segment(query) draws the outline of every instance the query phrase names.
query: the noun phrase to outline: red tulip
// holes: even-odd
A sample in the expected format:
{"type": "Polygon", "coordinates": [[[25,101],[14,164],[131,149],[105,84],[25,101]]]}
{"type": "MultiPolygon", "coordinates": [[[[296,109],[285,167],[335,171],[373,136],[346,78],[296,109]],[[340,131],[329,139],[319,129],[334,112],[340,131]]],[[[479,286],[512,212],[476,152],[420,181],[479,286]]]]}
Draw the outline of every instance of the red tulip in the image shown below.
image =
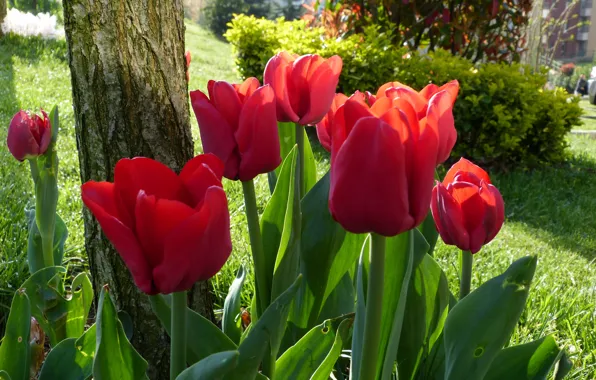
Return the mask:
{"type": "Polygon", "coordinates": [[[412,106],[404,99],[379,98],[369,107],[363,94],[354,94],[336,111],[332,135],[331,183],[330,187],[329,206],[332,215],[346,230],[355,233],[374,232],[384,236],[393,236],[416,227],[425,219],[430,204],[438,144],[438,130],[432,123],[420,123],[412,106]]]}
{"type": "Polygon", "coordinates": [[[264,74],[264,83],[270,84],[274,90],[277,102],[277,121],[298,123],[302,125],[313,125],[319,122],[327,113],[333,101],[343,63],[339,56],[334,56],[328,59],[315,55],[294,56],[286,52],[281,52],[270,59],[266,66],[264,74]]]}
{"type": "Polygon", "coordinates": [[[7,137],[7,144],[10,152],[17,160],[22,161],[26,159],[34,158],[45,153],[51,141],[52,132],[50,122],[45,111],[41,110],[43,118],[35,114],[31,115],[21,110],[14,116],[9,125],[7,137]]]}
{"type": "Polygon", "coordinates": [[[281,161],[274,94],[272,88],[268,84],[259,88],[259,81],[255,78],[249,78],[244,83],[232,85],[224,81],[209,81],[208,86],[209,97],[199,90],[190,92],[191,104],[198,122],[204,153],[213,153],[225,163],[224,175],[227,179],[246,181],[251,180],[260,174],[269,172],[278,167],[281,161]]]}
{"type": "Polygon", "coordinates": [[[325,150],[329,152],[331,151],[331,141],[332,125],[334,121],[334,116],[338,108],[344,104],[348,98],[345,94],[338,93],[335,96],[328,112],[325,116],[320,122],[316,124],[316,128],[317,134],[319,141],[325,150]]]}
{"type": "Polygon", "coordinates": [[[147,294],[170,293],[189,289],[196,281],[205,280],[215,275],[225,263],[231,252],[230,224],[227,200],[221,184],[224,165],[215,155],[206,154],[197,156],[186,164],[179,175],[161,163],[147,158],[122,159],[115,166],[113,183],[90,181],[82,185],[82,200],[97,219],[105,235],[112,243],[129,269],[138,287],[147,294]]]}
{"type": "Polygon", "coordinates": [[[380,87],[377,93],[376,98],[388,97],[392,99],[399,98],[407,100],[414,108],[417,114],[420,123],[432,123],[438,127],[439,135],[439,150],[437,156],[436,165],[440,164],[444,162],[448,159],[457,139],[457,132],[455,128],[452,110],[459,91],[459,84],[456,79],[440,87],[433,84],[429,84],[422,90],[419,93],[410,87],[397,82],[390,82],[380,87]]]}
{"type": "Polygon", "coordinates": [[[191,57],[191,53],[188,49],[185,53],[186,69],[186,79],[188,83],[190,79],[190,73],[189,68],[190,70],[191,57]]]}
{"type": "Polygon", "coordinates": [[[462,250],[469,251],[474,254],[497,235],[504,221],[504,205],[502,197],[497,188],[491,184],[488,174],[483,170],[469,161],[462,158],[459,162],[452,166],[442,183],[437,183],[433,190],[431,208],[436,227],[445,243],[451,245],[455,245],[462,250]]]}

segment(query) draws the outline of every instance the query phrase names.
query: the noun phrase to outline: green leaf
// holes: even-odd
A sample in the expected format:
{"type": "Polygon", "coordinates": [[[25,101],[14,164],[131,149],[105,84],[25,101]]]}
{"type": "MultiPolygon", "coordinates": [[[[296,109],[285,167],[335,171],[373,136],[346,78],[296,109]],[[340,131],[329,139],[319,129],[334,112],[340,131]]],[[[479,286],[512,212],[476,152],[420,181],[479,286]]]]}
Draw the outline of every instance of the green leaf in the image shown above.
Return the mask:
{"type": "Polygon", "coordinates": [[[292,224],[297,215],[294,205],[294,174],[296,163],[297,149],[294,148],[283,162],[274,192],[265,209],[261,219],[261,229],[266,268],[265,272],[271,284],[271,300],[275,299],[289,287],[298,274],[299,254],[298,250],[300,245],[299,237],[295,236],[292,224]]]}
{"type": "Polygon", "coordinates": [[[210,355],[183,371],[175,380],[220,380],[238,365],[239,351],[225,351],[210,355]]]}
{"type": "Polygon", "coordinates": [[[233,341],[237,344],[239,344],[242,333],[241,318],[239,318],[240,310],[241,290],[246,277],[246,272],[243,265],[241,265],[237,272],[236,277],[230,287],[224,303],[222,323],[223,332],[233,341]]]}
{"type": "Polygon", "coordinates": [[[302,277],[299,275],[291,286],[283,293],[268,307],[238,348],[240,354],[238,366],[225,378],[233,380],[236,379],[252,379],[257,375],[258,369],[266,353],[269,352],[274,361],[276,358],[285,328],[286,322],[290,309],[290,305],[294,298],[302,277]]]}
{"type": "MultiPolygon", "coordinates": [[[[216,326],[213,323],[187,307],[187,313],[186,317],[187,323],[187,363],[196,363],[205,358],[217,352],[234,350],[238,349],[235,343],[216,326]]],[[[171,295],[159,295],[149,296],[153,311],[159,319],[166,332],[171,335],[171,295]]]]}
{"type": "Polygon", "coordinates": [[[552,369],[562,356],[563,352],[560,350],[552,336],[548,336],[526,344],[506,348],[500,351],[490,366],[490,368],[483,380],[499,380],[503,379],[514,380],[546,380],[552,369]]]}
{"type": "MultiPolygon", "coordinates": [[[[43,268],[44,268],[43,253],[41,235],[37,226],[35,218],[35,208],[33,207],[24,211],[26,215],[29,228],[27,255],[29,268],[30,273],[34,273],[43,268]]],[[[68,231],[66,225],[58,214],[56,216],[54,234],[54,265],[61,266],[64,252],[64,245],[68,235],[68,231]]]]}
{"type": "Polygon", "coordinates": [[[37,157],[37,164],[39,175],[35,184],[36,216],[36,221],[39,232],[42,238],[47,237],[51,241],[55,234],[56,216],[56,210],[59,192],[57,182],[59,160],[57,154],[56,147],[53,142],[44,154],[37,157]]]}
{"type": "Polygon", "coordinates": [[[573,363],[568,359],[567,354],[563,351],[562,355],[558,363],[554,376],[554,380],[562,380],[571,370],[573,366],[573,363]]]}
{"type": "MultiPolygon", "coordinates": [[[[348,328],[353,322],[353,315],[326,320],[321,324],[314,327],[306,334],[294,345],[284,352],[282,356],[276,361],[276,372],[282,374],[286,380],[295,380],[310,379],[330,354],[333,347],[336,341],[336,337],[339,332],[339,328],[342,323],[348,319],[352,320],[348,325],[348,328]]],[[[338,354],[330,365],[331,370],[340,354],[338,354]]],[[[326,367],[319,372],[323,373],[330,364],[326,362],[326,367]]],[[[327,379],[331,371],[323,378],[327,379]]],[[[338,351],[341,353],[341,346],[338,351]]],[[[341,337],[338,339],[343,342],[341,337]]]]}
{"type": "Polygon", "coordinates": [[[267,173],[268,183],[270,194],[273,194],[277,180],[277,173],[274,171],[270,171],[272,172],[267,173]]]}
{"type": "Polygon", "coordinates": [[[302,329],[310,329],[318,322],[322,308],[332,293],[336,290],[346,273],[354,268],[365,237],[365,234],[354,234],[348,233],[334,220],[329,211],[328,203],[330,180],[330,174],[326,173],[302,200],[301,272],[304,276],[304,280],[298,293],[290,318],[293,324],[302,329]]]}
{"type": "Polygon", "coordinates": [[[123,328],[114,305],[109,294],[109,288],[105,285],[100,293],[96,324],[96,346],[92,372],[94,380],[127,380],[146,379],[147,362],[138,353],[127,339],[123,328]]]}
{"type": "Polygon", "coordinates": [[[9,374],[5,371],[4,370],[0,370],[0,380],[11,380],[11,378],[9,374]]]}
{"type": "Polygon", "coordinates": [[[436,227],[431,211],[429,211],[424,221],[418,228],[426,240],[429,245],[429,249],[427,253],[432,256],[434,251],[435,246],[437,242],[439,234],[436,227]]]}
{"type": "MultiPolygon", "coordinates": [[[[311,145],[305,128],[301,127],[304,134],[304,162],[305,166],[304,171],[303,194],[307,194],[310,189],[317,183],[317,176],[316,161],[313,154],[311,145]]],[[[296,143],[296,126],[293,122],[281,123],[278,123],[280,143],[280,151],[281,157],[285,159],[291,151],[296,143]]],[[[275,171],[278,179],[282,168],[281,167],[278,167],[275,171]]]]}
{"type": "Polygon", "coordinates": [[[350,328],[353,323],[353,319],[345,319],[340,324],[336,334],[334,343],[325,359],[317,369],[310,379],[313,380],[325,380],[329,379],[331,372],[332,374],[333,367],[339,358],[343,348],[350,338],[350,328]]]}
{"type": "Polygon", "coordinates": [[[92,369],[96,346],[96,325],[94,324],[79,338],[67,338],[62,341],[50,351],[41,369],[39,380],[52,380],[56,379],[67,380],[84,380],[88,378],[92,375],[92,369]]]}
{"type": "Polygon", "coordinates": [[[21,288],[14,294],[9,315],[7,321],[5,335],[0,346],[0,369],[9,375],[9,379],[16,380],[29,380],[30,356],[30,338],[31,312],[30,303],[25,289],[21,288]]]}
{"type": "MultiPolygon", "coordinates": [[[[399,375],[400,379],[414,379],[420,367],[432,366],[437,358],[430,354],[436,344],[442,343],[442,331],[449,308],[450,293],[446,276],[436,261],[427,254],[415,271],[409,285],[405,316],[397,358],[399,375]]],[[[420,376],[428,373],[423,369],[420,376]]]]}
{"type": "Polygon", "coordinates": [[[93,290],[88,275],[84,273],[79,274],[72,282],[70,299],[65,298],[63,279],[67,269],[56,266],[42,269],[32,275],[22,286],[27,292],[31,305],[31,313],[49,337],[52,345],[56,345],[65,338],[77,338],[83,334],[88,315],[93,299],[93,290]]]}
{"type": "Polygon", "coordinates": [[[359,380],[360,372],[360,365],[362,357],[362,350],[364,338],[366,305],[367,264],[366,264],[370,247],[370,235],[367,235],[363,244],[358,265],[357,280],[356,310],[356,314],[352,336],[352,344],[350,372],[350,379],[355,380],[359,380]]]}
{"type": "Polygon", "coordinates": [[[51,140],[54,145],[57,141],[59,129],[59,116],[58,107],[59,106],[55,105],[50,112],[49,117],[49,119],[51,127],[52,136],[51,140]]]}
{"type": "Polygon", "coordinates": [[[118,312],[118,318],[122,324],[126,337],[130,342],[133,336],[134,330],[133,322],[131,317],[126,311],[122,310],[118,312]]]}
{"type": "Polygon", "coordinates": [[[528,256],[518,260],[511,265],[505,273],[486,282],[456,304],[448,315],[444,328],[444,337],[446,357],[446,365],[445,376],[446,380],[466,379],[470,380],[483,379],[493,361],[508,341],[524,308],[528,294],[531,281],[535,272],[537,260],[535,256],[528,256]]]}
{"type": "Polygon", "coordinates": [[[383,310],[381,322],[381,338],[379,356],[379,360],[377,364],[377,374],[384,378],[389,377],[393,371],[394,363],[397,354],[405,317],[405,308],[410,280],[414,272],[424,257],[429,248],[428,244],[420,232],[416,228],[387,240],[385,263],[383,303],[383,310]]]}

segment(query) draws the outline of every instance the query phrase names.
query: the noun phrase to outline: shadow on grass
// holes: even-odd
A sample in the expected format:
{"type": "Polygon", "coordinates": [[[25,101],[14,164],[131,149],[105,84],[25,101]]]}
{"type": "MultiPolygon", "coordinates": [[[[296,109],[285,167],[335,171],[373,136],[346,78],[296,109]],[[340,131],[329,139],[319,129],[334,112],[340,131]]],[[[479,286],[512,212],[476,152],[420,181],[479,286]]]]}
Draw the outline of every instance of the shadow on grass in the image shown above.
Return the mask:
{"type": "Polygon", "coordinates": [[[579,253],[587,259],[596,260],[596,219],[593,214],[596,207],[596,160],[585,155],[574,157],[565,164],[531,171],[518,171],[494,176],[494,182],[501,192],[505,201],[506,215],[507,220],[519,222],[537,230],[541,230],[547,233],[547,242],[555,249],[567,250],[579,253]]]}

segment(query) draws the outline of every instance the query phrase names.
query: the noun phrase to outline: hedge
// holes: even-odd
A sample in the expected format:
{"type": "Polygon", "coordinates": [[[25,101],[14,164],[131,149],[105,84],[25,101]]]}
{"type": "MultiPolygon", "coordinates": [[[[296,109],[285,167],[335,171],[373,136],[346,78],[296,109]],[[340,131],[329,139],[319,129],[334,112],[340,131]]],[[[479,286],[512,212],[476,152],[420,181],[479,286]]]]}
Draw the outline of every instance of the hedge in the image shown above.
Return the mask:
{"type": "Polygon", "coordinates": [[[454,158],[464,156],[484,165],[499,166],[504,168],[523,167],[532,167],[564,161],[568,154],[566,136],[573,126],[581,125],[581,109],[576,98],[569,98],[562,90],[552,91],[543,90],[546,80],[546,73],[533,73],[526,67],[516,64],[510,65],[493,63],[474,65],[466,59],[455,57],[444,51],[416,54],[392,45],[390,34],[382,33],[374,26],[366,29],[362,35],[354,34],[341,40],[324,39],[321,29],[307,29],[303,21],[267,20],[237,14],[230,24],[225,36],[234,47],[237,67],[242,77],[255,76],[261,80],[265,64],[271,56],[282,50],[300,54],[315,53],[328,57],[336,54],[342,57],[344,64],[338,90],[349,95],[355,91],[374,91],[384,83],[395,80],[419,89],[431,82],[441,84],[456,78],[460,83],[460,93],[454,109],[454,115],[458,132],[458,141],[452,154],[454,158]]]}

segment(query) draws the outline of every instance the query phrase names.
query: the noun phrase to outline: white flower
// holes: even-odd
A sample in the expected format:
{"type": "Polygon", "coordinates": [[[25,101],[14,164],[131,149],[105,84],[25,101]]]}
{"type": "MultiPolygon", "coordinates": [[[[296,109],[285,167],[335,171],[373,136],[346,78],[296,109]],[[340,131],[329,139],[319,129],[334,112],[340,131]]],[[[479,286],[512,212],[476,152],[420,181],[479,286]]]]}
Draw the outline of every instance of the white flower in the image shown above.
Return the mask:
{"type": "Polygon", "coordinates": [[[14,8],[8,10],[7,14],[2,25],[1,25],[3,33],[13,33],[24,36],[40,36],[43,38],[50,38],[54,39],[64,36],[64,29],[57,26],[56,16],[45,13],[39,13],[37,16],[30,13],[24,13],[14,8]]]}

